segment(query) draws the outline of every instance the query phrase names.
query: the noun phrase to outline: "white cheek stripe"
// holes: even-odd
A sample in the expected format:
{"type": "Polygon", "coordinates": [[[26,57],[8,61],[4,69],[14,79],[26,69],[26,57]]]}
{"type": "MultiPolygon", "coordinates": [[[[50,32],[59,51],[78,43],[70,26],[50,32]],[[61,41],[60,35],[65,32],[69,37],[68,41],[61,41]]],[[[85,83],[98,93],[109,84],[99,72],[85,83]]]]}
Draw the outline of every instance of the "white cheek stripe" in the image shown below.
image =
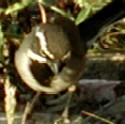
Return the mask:
{"type": "Polygon", "coordinates": [[[36,54],[29,49],[27,53],[28,57],[32,59],[33,60],[38,61],[40,63],[46,63],[48,61],[46,59],[42,57],[37,54],[36,54]]]}
{"type": "Polygon", "coordinates": [[[38,37],[40,41],[40,45],[42,49],[45,53],[46,55],[52,59],[54,59],[54,57],[52,53],[51,54],[49,50],[48,52],[46,41],[44,34],[40,32],[36,32],[35,36],[36,34],[36,37],[38,37]]]}

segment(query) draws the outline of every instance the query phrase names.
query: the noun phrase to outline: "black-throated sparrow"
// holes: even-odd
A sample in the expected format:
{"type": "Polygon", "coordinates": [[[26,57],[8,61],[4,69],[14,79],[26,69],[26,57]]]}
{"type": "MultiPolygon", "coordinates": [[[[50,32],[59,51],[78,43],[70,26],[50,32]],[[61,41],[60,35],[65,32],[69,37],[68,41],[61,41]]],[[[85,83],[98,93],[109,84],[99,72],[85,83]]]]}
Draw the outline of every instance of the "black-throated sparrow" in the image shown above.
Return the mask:
{"type": "MultiPolygon", "coordinates": [[[[84,69],[84,55],[86,52],[87,45],[91,45],[96,39],[100,34],[104,28],[115,22],[125,16],[125,0],[115,0],[109,4],[96,14],[80,24],[78,27],[71,21],[66,18],[56,18],[53,24],[41,24],[33,28],[33,29],[24,39],[20,47],[16,52],[15,57],[15,64],[18,71],[21,77],[27,85],[33,89],[33,90],[38,91],[47,92],[45,93],[52,94],[57,93],[66,89],[73,84],[78,82],[79,79],[84,69]],[[42,65],[43,63],[47,64],[54,73],[53,77],[49,80],[50,84],[46,86],[46,82],[43,86],[42,81],[38,81],[33,72],[31,68],[34,63],[35,61],[35,64],[42,65]],[[60,67],[60,63],[64,63],[62,67],[60,67]]],[[[39,65],[36,69],[37,70],[39,69],[39,65]]]]}
{"type": "MultiPolygon", "coordinates": [[[[18,71],[21,77],[27,85],[36,91],[42,91],[51,94],[57,93],[67,88],[79,79],[83,66],[83,49],[77,28],[74,23],[70,20],[66,18],[59,18],[54,21],[54,23],[48,24],[41,24],[33,28],[31,32],[25,37],[20,47],[16,52],[15,57],[15,64],[18,71]],[[48,65],[54,74],[55,76],[52,77],[47,87],[47,83],[43,84],[44,80],[37,80],[37,79],[32,68],[31,67],[35,68],[36,65],[41,65],[45,64],[48,65]]],[[[39,66],[35,69],[38,70],[40,69],[39,66]]],[[[36,74],[39,75],[40,73],[36,74]]]]}

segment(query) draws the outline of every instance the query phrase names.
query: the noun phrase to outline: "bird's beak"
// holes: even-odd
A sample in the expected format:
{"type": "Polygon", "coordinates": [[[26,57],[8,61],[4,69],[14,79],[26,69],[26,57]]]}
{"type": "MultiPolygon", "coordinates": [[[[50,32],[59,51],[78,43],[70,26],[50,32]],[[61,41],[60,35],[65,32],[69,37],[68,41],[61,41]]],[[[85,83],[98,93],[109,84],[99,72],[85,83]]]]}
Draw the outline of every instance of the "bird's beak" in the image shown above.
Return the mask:
{"type": "Polygon", "coordinates": [[[51,70],[54,74],[57,74],[59,71],[60,62],[58,61],[56,62],[47,62],[47,64],[51,70]]]}
{"type": "Polygon", "coordinates": [[[57,74],[59,71],[60,62],[58,61],[47,61],[47,59],[43,57],[36,54],[30,50],[29,50],[27,54],[28,54],[28,58],[29,57],[33,60],[35,60],[39,62],[40,63],[46,63],[54,74],[57,74]]]}

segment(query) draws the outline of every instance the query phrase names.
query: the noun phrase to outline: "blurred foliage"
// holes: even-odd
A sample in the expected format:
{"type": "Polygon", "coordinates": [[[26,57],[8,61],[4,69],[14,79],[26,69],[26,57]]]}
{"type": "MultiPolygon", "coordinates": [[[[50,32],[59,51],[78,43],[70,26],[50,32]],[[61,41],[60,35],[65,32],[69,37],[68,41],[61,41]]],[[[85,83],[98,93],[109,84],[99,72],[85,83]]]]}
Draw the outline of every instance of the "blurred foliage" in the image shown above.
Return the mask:
{"type": "MultiPolygon", "coordinates": [[[[40,9],[38,6],[38,2],[42,5],[45,10],[46,14],[48,20],[51,20],[51,18],[55,18],[57,16],[65,16],[73,20],[76,24],[77,25],[85,20],[101,9],[103,7],[108,4],[111,0],[95,0],[97,1],[89,0],[1,0],[0,5],[0,57],[0,62],[9,64],[7,60],[11,60],[12,62],[11,64],[13,64],[13,60],[15,50],[17,49],[25,34],[26,34],[31,31],[31,28],[37,24],[42,22],[41,21],[40,9]],[[9,52],[8,59],[4,59],[4,58],[8,58],[3,55],[5,49],[3,49],[6,44],[9,52]],[[14,48],[14,50],[11,49],[14,48]]],[[[124,29],[125,25],[125,21],[123,20],[119,23],[117,23],[109,28],[105,33],[105,34],[98,39],[98,42],[95,42],[92,48],[93,49],[90,49],[88,53],[93,55],[99,51],[100,52],[101,50],[102,54],[106,51],[106,52],[119,51],[124,52],[125,45],[124,40],[125,39],[124,35],[125,31],[124,29]]]]}
{"type": "MultiPolygon", "coordinates": [[[[48,21],[52,19],[50,18],[54,18],[58,15],[59,16],[65,16],[73,20],[76,24],[77,25],[85,20],[101,9],[103,7],[108,4],[111,0],[95,0],[97,1],[89,0],[39,0],[1,0],[0,5],[0,56],[0,60],[3,64],[5,62],[4,60],[5,56],[3,55],[3,51],[4,45],[13,46],[17,49],[19,44],[20,44],[21,40],[24,36],[26,34],[30,31],[33,26],[41,22],[40,8],[38,7],[38,3],[42,3],[41,4],[45,10],[48,21]]],[[[105,34],[98,39],[98,42],[95,42],[92,48],[92,49],[89,50],[89,54],[94,54],[99,51],[103,52],[106,51],[106,52],[119,51],[124,52],[125,44],[124,42],[125,38],[124,33],[125,35],[125,31],[124,29],[125,25],[125,21],[123,20],[109,28],[105,33],[105,34]]],[[[13,55],[11,51],[12,57],[10,56],[9,55],[8,59],[12,60],[14,55],[14,51],[13,50],[13,55]]]]}
{"type": "Polygon", "coordinates": [[[33,26],[40,22],[40,18],[39,9],[37,5],[38,2],[42,4],[44,7],[47,13],[46,13],[49,17],[51,14],[52,18],[55,14],[66,16],[71,19],[74,20],[77,25],[86,19],[94,13],[100,9],[105,5],[107,4],[107,1],[101,1],[99,0],[95,2],[91,0],[71,0],[67,1],[61,0],[34,0],[36,1],[30,0],[1,0],[0,5],[0,19],[1,17],[0,24],[0,60],[5,57],[2,57],[2,49],[5,42],[10,42],[10,40],[15,42],[15,39],[21,40],[22,36],[23,38],[24,33],[30,32],[30,31],[32,27],[33,26]]]}
{"type": "MultiPolygon", "coordinates": [[[[67,17],[73,20],[76,24],[77,25],[85,20],[98,11],[103,7],[108,4],[111,0],[1,0],[0,3],[0,64],[3,63],[1,64],[10,68],[9,72],[11,72],[11,76],[10,78],[18,76],[14,73],[16,71],[11,70],[14,65],[14,59],[13,61],[15,49],[16,50],[18,48],[22,38],[24,37],[24,35],[30,32],[32,27],[37,24],[41,22],[40,11],[38,6],[38,2],[42,4],[46,12],[47,18],[47,19],[62,15],[67,17]],[[6,54],[6,52],[8,53],[10,54],[6,54]]],[[[125,25],[125,20],[120,21],[122,22],[117,23],[108,29],[103,36],[100,37],[98,42],[94,44],[93,48],[89,50],[89,54],[94,54],[101,51],[102,53],[106,51],[110,52],[117,51],[123,52],[125,49],[125,29],[124,31],[125,25]]],[[[86,122],[84,123],[88,123],[90,122],[86,122]]],[[[13,81],[16,82],[16,80],[13,81]]],[[[0,74],[1,76],[1,71],[0,74]]]]}

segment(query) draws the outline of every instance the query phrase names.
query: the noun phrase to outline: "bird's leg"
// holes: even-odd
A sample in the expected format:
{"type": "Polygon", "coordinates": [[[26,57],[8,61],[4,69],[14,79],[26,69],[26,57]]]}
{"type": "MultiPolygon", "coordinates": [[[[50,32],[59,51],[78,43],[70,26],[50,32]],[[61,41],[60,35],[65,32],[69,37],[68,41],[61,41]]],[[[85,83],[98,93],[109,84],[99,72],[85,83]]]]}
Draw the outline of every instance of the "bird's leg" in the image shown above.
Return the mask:
{"type": "Polygon", "coordinates": [[[69,119],[69,110],[70,104],[72,97],[72,96],[76,89],[76,86],[75,85],[71,85],[68,89],[68,98],[66,104],[66,105],[62,114],[61,117],[60,117],[53,123],[56,124],[71,124],[70,120],[69,119]]]}
{"type": "Polygon", "coordinates": [[[24,111],[24,114],[23,115],[21,124],[25,124],[28,117],[28,115],[29,117],[33,109],[35,104],[38,100],[38,99],[41,94],[41,92],[37,92],[36,95],[35,95],[30,103],[28,102],[24,111]]]}

